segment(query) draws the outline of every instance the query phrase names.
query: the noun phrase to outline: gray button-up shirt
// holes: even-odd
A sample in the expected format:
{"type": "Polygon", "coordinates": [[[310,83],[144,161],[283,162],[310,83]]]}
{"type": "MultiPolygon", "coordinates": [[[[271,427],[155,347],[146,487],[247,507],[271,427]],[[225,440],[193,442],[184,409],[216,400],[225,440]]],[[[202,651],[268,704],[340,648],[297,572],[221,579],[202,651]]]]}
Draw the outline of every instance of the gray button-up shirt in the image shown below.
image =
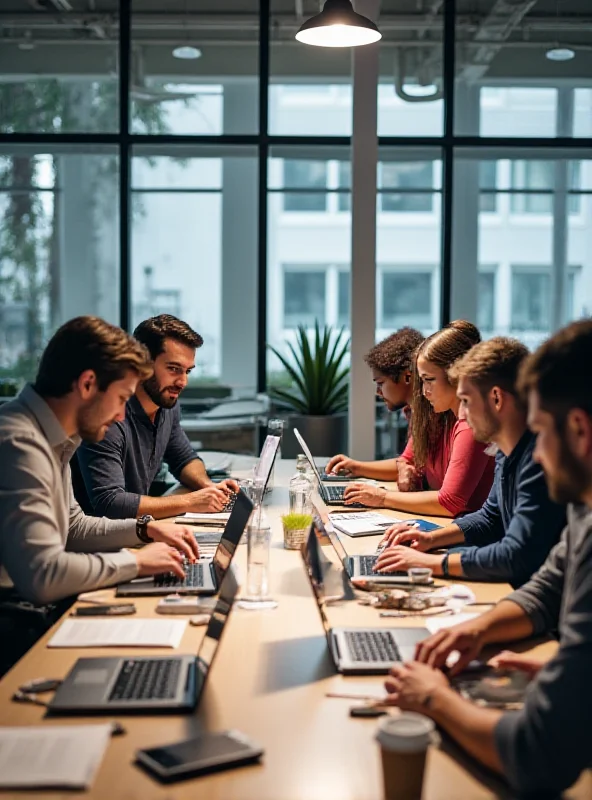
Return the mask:
{"type": "Polygon", "coordinates": [[[45,401],[28,384],[17,398],[0,408],[0,588],[13,587],[26,599],[41,604],[131,579],[137,576],[137,563],[133,554],[120,548],[136,545],[135,520],[110,520],[85,516],[73,496],[69,462],[79,443],[78,437],[68,438],[57,418],[45,401]]]}

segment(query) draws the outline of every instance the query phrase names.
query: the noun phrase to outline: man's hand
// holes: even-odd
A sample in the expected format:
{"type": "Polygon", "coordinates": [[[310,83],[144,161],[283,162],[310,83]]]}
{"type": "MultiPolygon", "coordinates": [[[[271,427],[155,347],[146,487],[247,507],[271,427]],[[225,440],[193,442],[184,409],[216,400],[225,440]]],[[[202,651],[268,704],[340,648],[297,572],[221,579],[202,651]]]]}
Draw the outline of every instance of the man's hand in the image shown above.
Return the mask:
{"type": "Polygon", "coordinates": [[[231,493],[238,493],[240,488],[238,484],[235,480],[231,479],[225,479],[213,485],[226,490],[227,490],[231,493]]]}
{"type": "Polygon", "coordinates": [[[386,548],[379,556],[375,564],[375,570],[385,573],[399,571],[405,571],[412,567],[426,567],[432,569],[436,575],[441,572],[442,555],[430,555],[408,547],[397,545],[386,548]]]}
{"type": "Polygon", "coordinates": [[[485,633],[477,618],[437,632],[417,645],[415,657],[418,662],[423,663],[435,668],[443,668],[450,654],[454,652],[459,652],[459,659],[450,670],[450,675],[453,676],[461,672],[471,661],[475,659],[483,648],[485,633]]]}
{"type": "Polygon", "coordinates": [[[371,507],[382,507],[387,493],[386,489],[374,485],[362,483],[352,483],[345,488],[344,495],[344,502],[347,506],[353,503],[360,503],[363,505],[371,507]]]}
{"type": "Polygon", "coordinates": [[[188,504],[187,510],[191,512],[197,512],[212,513],[221,512],[228,502],[233,491],[228,487],[222,483],[209,485],[202,489],[190,493],[186,496],[188,504]]]}
{"type": "Polygon", "coordinates": [[[163,542],[157,542],[147,545],[140,549],[132,551],[137,560],[138,568],[138,577],[144,577],[171,572],[182,580],[185,576],[183,569],[183,556],[181,551],[163,542]]]}
{"type": "Polygon", "coordinates": [[[432,694],[438,690],[449,686],[448,681],[441,671],[417,662],[411,662],[404,664],[395,664],[385,682],[385,687],[388,693],[387,703],[397,706],[404,710],[414,711],[425,714],[429,712],[429,704],[432,694]]]}
{"type": "Polygon", "coordinates": [[[184,556],[192,562],[196,560],[199,556],[199,550],[194,531],[190,527],[157,521],[148,522],[147,529],[147,534],[156,542],[161,542],[176,549],[184,556]]]}
{"type": "Polygon", "coordinates": [[[411,542],[410,546],[415,549],[424,552],[433,547],[433,536],[432,532],[424,531],[420,531],[412,525],[402,522],[389,527],[386,531],[380,546],[400,545],[411,542]]]}
{"type": "Polygon", "coordinates": [[[361,462],[352,459],[343,454],[335,455],[325,466],[325,472],[328,474],[338,474],[341,472],[346,472],[353,476],[358,477],[362,475],[362,466],[361,462]]]}
{"type": "Polygon", "coordinates": [[[546,660],[537,659],[528,654],[522,654],[509,651],[503,651],[488,661],[488,665],[498,669],[516,669],[525,672],[532,678],[545,666],[546,660]]]}

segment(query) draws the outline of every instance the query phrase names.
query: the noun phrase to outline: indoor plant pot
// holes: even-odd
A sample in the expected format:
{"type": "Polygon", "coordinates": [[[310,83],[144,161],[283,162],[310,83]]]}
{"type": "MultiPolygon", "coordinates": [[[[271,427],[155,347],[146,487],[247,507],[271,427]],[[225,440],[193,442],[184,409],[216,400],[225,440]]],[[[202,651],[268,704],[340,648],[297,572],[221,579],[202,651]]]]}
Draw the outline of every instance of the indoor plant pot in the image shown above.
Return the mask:
{"type": "Polygon", "coordinates": [[[314,455],[321,456],[330,456],[347,450],[347,418],[349,367],[346,362],[350,340],[344,337],[345,330],[334,331],[329,325],[321,328],[315,320],[314,333],[309,336],[308,330],[302,325],[297,328],[296,344],[288,342],[289,358],[274,348],[269,347],[281,362],[291,381],[289,388],[271,386],[268,394],[289,410],[287,428],[282,439],[282,457],[294,458],[302,451],[293,434],[294,426],[298,429],[314,455]]]}

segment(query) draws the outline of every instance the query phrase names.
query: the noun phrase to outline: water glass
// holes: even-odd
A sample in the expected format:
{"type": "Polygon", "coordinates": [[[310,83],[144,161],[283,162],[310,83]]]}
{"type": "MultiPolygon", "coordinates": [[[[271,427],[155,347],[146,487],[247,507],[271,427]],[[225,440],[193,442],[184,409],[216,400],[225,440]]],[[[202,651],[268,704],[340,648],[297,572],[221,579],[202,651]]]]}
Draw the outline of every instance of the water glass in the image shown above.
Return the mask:
{"type": "Polygon", "coordinates": [[[239,602],[239,606],[250,610],[275,608],[278,604],[269,595],[269,566],[271,535],[271,529],[265,521],[257,520],[257,510],[255,510],[247,530],[247,573],[246,592],[239,602]]]}

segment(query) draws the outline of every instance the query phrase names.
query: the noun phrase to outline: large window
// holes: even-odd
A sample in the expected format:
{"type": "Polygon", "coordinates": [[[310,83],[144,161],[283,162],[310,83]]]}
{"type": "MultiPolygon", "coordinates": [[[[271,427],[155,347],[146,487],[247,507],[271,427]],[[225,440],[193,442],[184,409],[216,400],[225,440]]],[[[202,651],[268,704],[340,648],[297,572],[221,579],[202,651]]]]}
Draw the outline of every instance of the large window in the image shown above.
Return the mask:
{"type": "Polygon", "coordinates": [[[65,321],[80,314],[95,314],[115,323],[119,322],[119,279],[118,158],[114,149],[93,147],[93,154],[69,146],[67,153],[49,148],[41,152],[24,146],[9,152],[5,147],[0,156],[0,376],[10,376],[22,380],[34,377],[39,356],[49,336],[65,321]]]}
{"type": "Polygon", "coordinates": [[[133,219],[132,255],[132,325],[154,314],[171,313],[185,320],[204,337],[204,345],[198,352],[193,380],[216,379],[242,390],[255,388],[256,342],[255,336],[256,306],[256,247],[257,215],[256,190],[257,162],[253,149],[212,148],[201,157],[198,149],[161,148],[155,151],[142,145],[134,150],[132,177],[133,219]]]}
{"type": "Polygon", "coordinates": [[[381,328],[394,330],[404,326],[409,326],[422,330],[431,328],[433,313],[433,284],[434,268],[419,266],[411,270],[404,270],[383,266],[380,272],[378,295],[379,295],[379,323],[381,328]]]}
{"type": "Polygon", "coordinates": [[[326,211],[327,197],[323,190],[327,189],[327,162],[323,161],[297,160],[287,159],[283,161],[284,181],[284,211],[326,211]]]}

